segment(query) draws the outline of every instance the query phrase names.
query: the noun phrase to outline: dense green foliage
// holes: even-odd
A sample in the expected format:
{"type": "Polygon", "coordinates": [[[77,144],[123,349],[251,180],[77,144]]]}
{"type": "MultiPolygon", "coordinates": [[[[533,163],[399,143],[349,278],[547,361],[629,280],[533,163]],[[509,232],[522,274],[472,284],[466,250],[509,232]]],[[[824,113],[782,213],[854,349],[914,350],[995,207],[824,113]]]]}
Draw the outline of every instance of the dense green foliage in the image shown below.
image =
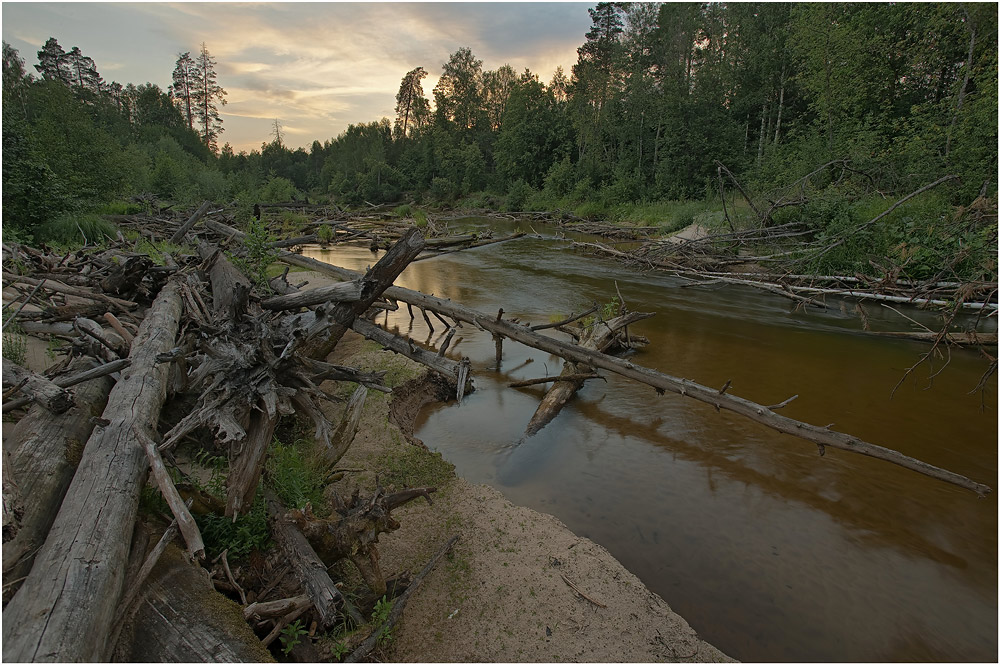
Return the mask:
{"type": "MultiPolygon", "coordinates": [[[[282,143],[280,131],[258,151],[235,153],[227,143],[215,154],[213,132],[187,94],[199,64],[186,53],[177,61],[170,96],[153,85],[104,85],[92,62],[76,50],[64,55],[53,38],[39,53],[41,80],[28,77],[16,51],[3,47],[4,223],[32,232],[61,215],[144,194],[179,203],[202,199],[272,202],[304,197],[347,204],[405,201],[507,209],[569,209],[584,217],[650,218],[668,201],[703,201],[700,212],[721,210],[719,163],[724,164],[758,202],[791,201],[766,219],[745,217],[744,222],[803,221],[831,237],[870,218],[899,198],[947,174],[958,176],[823,258],[826,266],[851,264],[850,247],[873,241],[892,251],[902,243],[929,262],[940,249],[938,233],[963,219],[957,211],[980,196],[995,197],[997,165],[997,11],[991,4],[759,4],[598,3],[569,77],[559,69],[547,84],[531,71],[516,73],[508,64],[489,71],[468,47],[451,54],[428,100],[420,83],[427,73],[421,65],[404,74],[396,100],[397,117],[353,125],[335,138],[292,151],[282,143]],[[921,251],[913,250],[913,241],[931,238],[921,251]]],[[[941,243],[991,245],[990,229],[952,227],[941,243]]],[[[698,213],[685,212],[655,222],[670,229],[698,213]]]]}

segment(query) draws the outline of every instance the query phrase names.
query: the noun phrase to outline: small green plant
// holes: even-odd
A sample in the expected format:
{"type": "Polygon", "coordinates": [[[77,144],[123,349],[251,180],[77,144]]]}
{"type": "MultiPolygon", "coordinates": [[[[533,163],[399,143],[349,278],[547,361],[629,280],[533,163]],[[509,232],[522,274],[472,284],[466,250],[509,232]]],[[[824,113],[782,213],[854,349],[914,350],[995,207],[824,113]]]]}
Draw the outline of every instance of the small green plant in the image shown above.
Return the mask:
{"type": "Polygon", "coordinates": [[[382,630],[385,626],[387,622],[393,606],[393,601],[383,596],[380,600],[376,602],[372,615],[371,623],[373,627],[373,632],[382,631],[377,640],[378,646],[383,646],[392,641],[392,631],[389,629],[382,630]]]}
{"type": "Polygon", "coordinates": [[[413,212],[414,224],[418,228],[425,228],[428,223],[427,215],[424,211],[418,209],[413,212]]]}
{"type": "Polygon", "coordinates": [[[411,216],[412,212],[411,206],[408,204],[404,204],[397,207],[393,210],[393,215],[399,217],[407,217],[411,216]]]}
{"type": "Polygon", "coordinates": [[[286,446],[276,439],[272,445],[267,463],[267,483],[287,507],[300,509],[310,502],[318,512],[327,504],[323,499],[323,476],[309,458],[304,442],[297,442],[286,446]]]}
{"type": "Polygon", "coordinates": [[[27,343],[26,338],[16,319],[9,319],[2,336],[2,357],[19,365],[24,365],[27,357],[27,343]]]}
{"type": "Polygon", "coordinates": [[[200,528],[208,556],[215,557],[225,550],[229,551],[230,558],[244,557],[254,550],[267,548],[271,536],[268,528],[266,507],[260,488],[250,510],[247,514],[237,517],[235,521],[230,518],[212,513],[194,516],[200,528]]]}
{"type": "Polygon", "coordinates": [[[309,632],[305,628],[301,620],[297,619],[283,628],[279,638],[283,646],[281,651],[285,656],[289,655],[294,647],[302,642],[301,638],[309,632]]]}
{"type": "Polygon", "coordinates": [[[263,220],[257,220],[251,216],[245,227],[245,236],[243,240],[244,257],[232,257],[233,263],[251,279],[259,289],[265,292],[269,292],[267,273],[268,266],[277,259],[277,252],[269,246],[276,238],[263,220]]]}
{"type": "Polygon", "coordinates": [[[324,224],[317,229],[317,236],[320,242],[325,244],[330,242],[334,239],[335,233],[334,227],[328,224],[324,224]]]}
{"type": "Polygon", "coordinates": [[[45,353],[47,358],[51,361],[55,361],[58,355],[62,353],[62,349],[64,344],[63,341],[55,337],[52,337],[48,340],[45,353]]]}

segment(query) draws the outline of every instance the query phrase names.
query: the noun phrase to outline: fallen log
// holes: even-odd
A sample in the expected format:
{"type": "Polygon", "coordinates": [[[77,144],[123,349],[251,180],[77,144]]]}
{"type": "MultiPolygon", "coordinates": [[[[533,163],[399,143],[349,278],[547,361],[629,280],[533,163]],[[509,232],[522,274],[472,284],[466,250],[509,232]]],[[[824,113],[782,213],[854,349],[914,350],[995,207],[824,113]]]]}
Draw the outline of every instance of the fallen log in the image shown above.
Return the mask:
{"type": "Polygon", "coordinates": [[[118,643],[115,655],[116,662],[165,662],[188,663],[228,662],[273,662],[273,658],[244,620],[240,606],[214,590],[203,571],[187,562],[179,548],[169,545],[154,568],[141,593],[136,612],[118,643]]]}
{"type": "Polygon", "coordinates": [[[405,591],[394,601],[393,606],[383,625],[379,626],[375,631],[344,660],[344,662],[359,662],[369,654],[376,647],[386,634],[390,633],[401,617],[406,604],[409,599],[445,554],[447,554],[458,540],[460,536],[456,535],[449,539],[428,562],[421,571],[411,582],[405,591]]]}
{"type": "Polygon", "coordinates": [[[337,625],[341,611],[357,625],[363,624],[364,620],[351,603],[346,599],[333,582],[327,572],[327,565],[322,561],[304,535],[294,523],[287,518],[285,509],[277,498],[267,493],[267,507],[273,536],[281,548],[317,612],[321,623],[325,629],[337,625]]]}
{"type": "MultiPolygon", "coordinates": [[[[35,555],[44,542],[69,486],[83,451],[82,444],[88,440],[94,428],[94,418],[104,410],[112,384],[111,379],[105,376],[85,381],[75,390],[75,405],[63,414],[54,415],[39,406],[33,407],[14,427],[9,439],[10,465],[5,465],[4,472],[12,470],[19,486],[30,499],[21,518],[20,529],[14,539],[3,544],[3,576],[6,581],[25,578],[31,570],[35,555]]],[[[72,369],[80,371],[97,364],[92,359],[83,358],[73,362],[72,369]]],[[[17,590],[15,586],[8,589],[5,597],[17,590]]]]}
{"type": "Polygon", "coordinates": [[[414,261],[414,262],[432,258],[452,253],[499,243],[520,238],[525,236],[526,232],[516,232],[516,233],[500,238],[484,240],[472,242],[466,246],[444,250],[418,257],[414,261]]]}
{"type": "Polygon", "coordinates": [[[286,517],[295,525],[324,564],[329,566],[346,557],[355,565],[368,587],[378,597],[386,594],[386,580],[379,564],[379,556],[376,546],[380,534],[398,529],[401,525],[390,516],[392,510],[422,496],[431,502],[429,494],[437,490],[433,487],[404,489],[387,496],[381,486],[377,486],[373,495],[362,499],[356,492],[350,504],[344,504],[337,494],[333,493],[335,513],[330,518],[322,519],[314,515],[308,503],[304,509],[290,511],[286,517]]]}
{"type": "Polygon", "coordinates": [[[412,228],[361,278],[362,294],[358,301],[351,303],[339,303],[330,308],[328,327],[324,334],[325,339],[318,339],[311,343],[307,343],[304,351],[305,355],[322,360],[330,353],[349,328],[355,319],[366,311],[372,304],[393,282],[424,246],[423,238],[417,229],[412,228]]]}
{"type": "Polygon", "coordinates": [[[73,395],[58,386],[48,379],[22,367],[6,358],[2,365],[2,384],[5,389],[16,387],[28,397],[53,414],[63,413],[73,405],[73,395]]]}
{"type": "MultiPolygon", "coordinates": [[[[131,360],[126,358],[107,363],[85,371],[69,375],[55,377],[51,382],[61,388],[66,388],[97,378],[113,374],[131,365],[131,360]]],[[[30,398],[22,398],[3,403],[3,413],[30,403],[30,398]]]]}
{"type": "Polygon", "coordinates": [[[457,384],[459,376],[460,363],[426,350],[415,344],[411,340],[403,338],[386,331],[377,325],[362,318],[358,318],[352,324],[352,330],[392,351],[405,356],[427,367],[457,384]]]}
{"type": "Polygon", "coordinates": [[[289,294],[270,297],[261,302],[262,308],[269,310],[291,310],[332,302],[338,303],[357,302],[362,298],[362,285],[359,280],[349,282],[344,282],[289,294]]]}
{"type": "Polygon", "coordinates": [[[169,241],[171,245],[179,245],[183,240],[186,235],[195,224],[207,213],[211,206],[211,202],[206,199],[196,211],[171,237],[169,241]]]}
{"type": "Polygon", "coordinates": [[[330,445],[324,452],[325,473],[329,472],[343,456],[353,442],[358,430],[367,394],[367,387],[359,385],[348,402],[343,415],[341,421],[330,438],[330,445]]]}
{"type": "Polygon", "coordinates": [[[22,283],[32,286],[39,286],[45,290],[88,300],[98,301],[116,307],[122,311],[127,311],[135,308],[137,303],[109,296],[80,287],[72,287],[56,280],[46,279],[40,280],[25,276],[17,275],[10,273],[3,273],[3,280],[8,284],[22,283]]]}
{"type": "MultiPolygon", "coordinates": [[[[961,345],[987,345],[996,346],[998,342],[998,333],[966,332],[949,332],[944,336],[943,341],[961,345]]],[[[885,337],[934,342],[940,337],[940,333],[936,332],[889,332],[867,331],[871,334],[885,337]]]]}
{"type": "Polygon", "coordinates": [[[554,376],[542,377],[537,378],[511,382],[506,385],[511,388],[527,387],[547,383],[565,381],[584,381],[597,378],[605,378],[596,373],[589,372],[589,373],[570,374],[566,375],[562,374],[554,376]]]}
{"type": "Polygon", "coordinates": [[[3,612],[3,658],[9,661],[106,661],[111,646],[108,639],[124,582],[124,572],[141,489],[147,469],[146,458],[133,433],[136,428],[152,438],[165,396],[167,368],[156,363],[156,355],[172,348],[182,310],[177,279],[171,278],[157,297],[139,328],[130,357],[133,365],[111,392],[103,417],[108,423],[90,437],[77,471],[46,540],[27,579],[3,612]]]}
{"type": "MultiPolygon", "coordinates": [[[[574,361],[588,363],[594,367],[608,370],[654,388],[659,392],[668,391],[737,413],[777,431],[810,441],[820,447],[828,446],[876,458],[973,491],[980,495],[989,493],[991,488],[959,474],[934,466],[893,450],[864,441],[856,437],[805,423],[773,413],[769,407],[682,379],[633,364],[627,361],[587,350],[534,332],[523,326],[496,319],[492,316],[450,301],[393,285],[385,290],[385,296],[412,305],[433,310],[457,320],[470,323],[485,331],[509,337],[521,343],[574,361]]],[[[356,272],[290,253],[278,255],[281,261],[347,280],[358,278],[356,272]]]]}
{"type": "MultiPolygon", "coordinates": [[[[555,418],[568,401],[584,384],[585,378],[570,378],[580,376],[589,368],[589,364],[567,361],[560,375],[559,379],[546,393],[526,427],[522,440],[534,435],[555,418]]],[[[621,330],[632,323],[651,317],[652,313],[631,312],[606,321],[598,321],[589,326],[578,344],[579,348],[602,352],[606,351],[618,338],[621,330]]]]}

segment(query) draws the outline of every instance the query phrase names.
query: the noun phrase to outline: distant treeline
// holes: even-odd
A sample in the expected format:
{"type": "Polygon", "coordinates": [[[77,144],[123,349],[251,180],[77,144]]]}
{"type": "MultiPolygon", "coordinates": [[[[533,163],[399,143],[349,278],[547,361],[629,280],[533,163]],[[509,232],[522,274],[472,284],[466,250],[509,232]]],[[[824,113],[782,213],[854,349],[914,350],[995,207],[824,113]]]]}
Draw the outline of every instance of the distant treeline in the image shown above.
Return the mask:
{"type": "MultiPolygon", "coordinates": [[[[943,206],[969,205],[980,193],[995,194],[997,167],[997,13],[995,4],[909,3],[886,4],[674,3],[600,3],[589,11],[593,20],[570,73],[557,70],[547,82],[531,71],[515,72],[508,64],[490,72],[467,47],[452,53],[429,97],[422,88],[423,66],[404,74],[397,97],[397,117],[352,126],[335,138],[293,151],[284,145],[277,121],[270,141],[250,153],[214,149],[220,126],[205,140],[185,96],[151,85],[105,85],[97,74],[78,76],[39,63],[40,79],[29,75],[17,51],[3,45],[3,222],[27,232],[55,216],[147,193],[168,201],[271,199],[306,196],[351,204],[401,201],[448,202],[512,209],[561,207],[598,215],[622,205],[669,200],[718,198],[721,162],[752,194],[764,197],[834,160],[847,160],[844,168],[822,170],[805,183],[811,196],[785,214],[829,220],[854,213],[835,202],[890,201],[949,173],[960,177],[935,194],[943,206]]],[[[74,50],[77,71],[88,70],[87,59],[74,50]]]]}

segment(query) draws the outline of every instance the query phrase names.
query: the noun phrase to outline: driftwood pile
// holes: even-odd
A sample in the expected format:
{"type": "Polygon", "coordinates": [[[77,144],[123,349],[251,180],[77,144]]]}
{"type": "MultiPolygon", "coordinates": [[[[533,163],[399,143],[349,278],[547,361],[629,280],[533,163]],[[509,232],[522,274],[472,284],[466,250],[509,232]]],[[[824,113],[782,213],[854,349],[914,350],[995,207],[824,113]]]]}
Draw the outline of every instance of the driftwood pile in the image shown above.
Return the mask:
{"type": "MultiPolygon", "coordinates": [[[[353,560],[374,597],[403,593],[405,584],[388,585],[379,567],[376,546],[379,534],[399,527],[391,510],[418,497],[430,498],[432,487],[388,491],[376,486],[373,494],[333,505],[333,518],[318,519],[311,510],[291,512],[274,496],[267,496],[272,535],[294,573],[284,585],[300,588],[304,598],[294,602],[246,597],[224,556],[210,563],[191,505],[191,487],[174,481],[184,474],[173,455],[182,444],[225,453],[230,462],[224,497],[205,496],[215,511],[234,519],[250,510],[258,491],[268,449],[280,417],[294,414],[312,420],[323,472],[332,472],[354,439],[368,388],[387,391],[382,376],[324,362],[340,338],[380,301],[382,293],[426,245],[417,229],[406,230],[368,273],[330,290],[294,295],[270,295],[247,278],[215,243],[217,235],[192,230],[211,208],[207,203],[188,219],[118,219],[121,229],[133,222],[149,241],[185,242],[190,249],[161,254],[161,267],[125,239],[67,254],[19,246],[4,247],[4,294],[12,298],[5,321],[16,321],[19,332],[61,341],[67,359],[41,375],[4,358],[4,411],[19,420],[4,443],[4,659],[17,661],[151,658],[157,660],[260,659],[226,636],[232,630],[189,616],[159,622],[146,606],[180,607],[190,589],[157,581],[165,575],[188,579],[187,569],[210,571],[216,589],[236,590],[263,645],[271,644],[291,621],[311,617],[324,631],[345,622],[364,628],[366,612],[353,606],[326,571],[339,559],[353,560]],[[146,518],[137,511],[148,476],[159,490],[175,519],[156,545],[147,549],[146,518]],[[320,403],[334,399],[318,387],[325,379],[358,384],[339,424],[329,421],[320,403]],[[140,652],[118,642],[122,626],[130,619],[146,627],[140,652]],[[187,547],[184,556],[159,565],[178,533],[187,547]]],[[[468,387],[468,364],[435,357],[434,369],[449,376],[461,393],[468,387]]]]}
{"type": "MultiPolygon", "coordinates": [[[[270,244],[276,260],[332,276],[341,283],[302,292],[282,276],[261,285],[236,267],[249,240],[224,210],[205,204],[191,215],[116,218],[119,228],[136,230],[144,241],[184,244],[153,259],[135,240],[65,254],[19,246],[4,246],[4,294],[22,332],[64,342],[67,359],[41,376],[4,359],[4,412],[21,417],[4,443],[3,658],[14,661],[261,659],[246,642],[271,646],[294,621],[325,631],[342,624],[363,627],[371,607],[358,607],[327,572],[341,558],[353,562],[372,597],[399,595],[388,621],[398,618],[406,598],[454,541],[448,542],[411,583],[386,579],[378,565],[377,535],[398,528],[391,511],[416,498],[431,500],[432,487],[386,489],[377,484],[371,494],[343,500],[333,492],[328,517],[318,517],[310,506],[292,511],[268,491],[264,499],[282,564],[267,560],[253,590],[233,571],[225,552],[210,562],[193,511],[213,511],[234,519],[252,509],[260,484],[269,447],[282,415],[310,420],[325,474],[332,475],[354,438],[368,389],[387,391],[381,374],[330,364],[326,358],[349,328],[424,365],[450,382],[459,401],[471,387],[469,359],[445,356],[454,329],[466,323],[495,336],[499,365],[505,338],[561,356],[567,362],[561,375],[536,380],[554,383],[527,427],[525,437],[544,427],[579,388],[604,370],[727,410],[812,443],[876,457],[985,495],[988,486],[851,436],[775,414],[791,400],[767,406],[653,370],[607,354],[614,348],[631,348],[643,342],[627,326],[652,314],[627,311],[623,302],[615,313],[587,312],[558,323],[533,327],[392,284],[405,267],[418,258],[520,237],[439,236],[426,238],[415,226],[375,214],[334,222],[327,208],[313,207],[314,221],[295,237],[270,244]],[[174,481],[184,474],[175,456],[183,446],[226,454],[230,463],[223,496],[204,496],[174,481]],[[450,331],[438,352],[425,349],[374,324],[374,314],[400,305],[418,309],[432,328],[429,313],[450,331]],[[301,244],[349,240],[388,250],[364,275],[305,257],[285,249],[301,244]],[[242,606],[241,629],[195,615],[201,595],[174,579],[223,591],[242,606]],[[147,479],[158,488],[174,519],[154,545],[139,506],[147,479]],[[339,423],[329,422],[321,404],[332,399],[319,385],[328,379],[357,385],[339,423]],[[570,334],[572,343],[540,333],[549,326],[570,334]],[[186,552],[171,543],[180,534],[186,552]]],[[[356,660],[368,656],[388,622],[352,643],[353,652],[336,655],[356,660]]],[[[289,656],[312,661],[320,658],[308,640],[289,656]]]]}

